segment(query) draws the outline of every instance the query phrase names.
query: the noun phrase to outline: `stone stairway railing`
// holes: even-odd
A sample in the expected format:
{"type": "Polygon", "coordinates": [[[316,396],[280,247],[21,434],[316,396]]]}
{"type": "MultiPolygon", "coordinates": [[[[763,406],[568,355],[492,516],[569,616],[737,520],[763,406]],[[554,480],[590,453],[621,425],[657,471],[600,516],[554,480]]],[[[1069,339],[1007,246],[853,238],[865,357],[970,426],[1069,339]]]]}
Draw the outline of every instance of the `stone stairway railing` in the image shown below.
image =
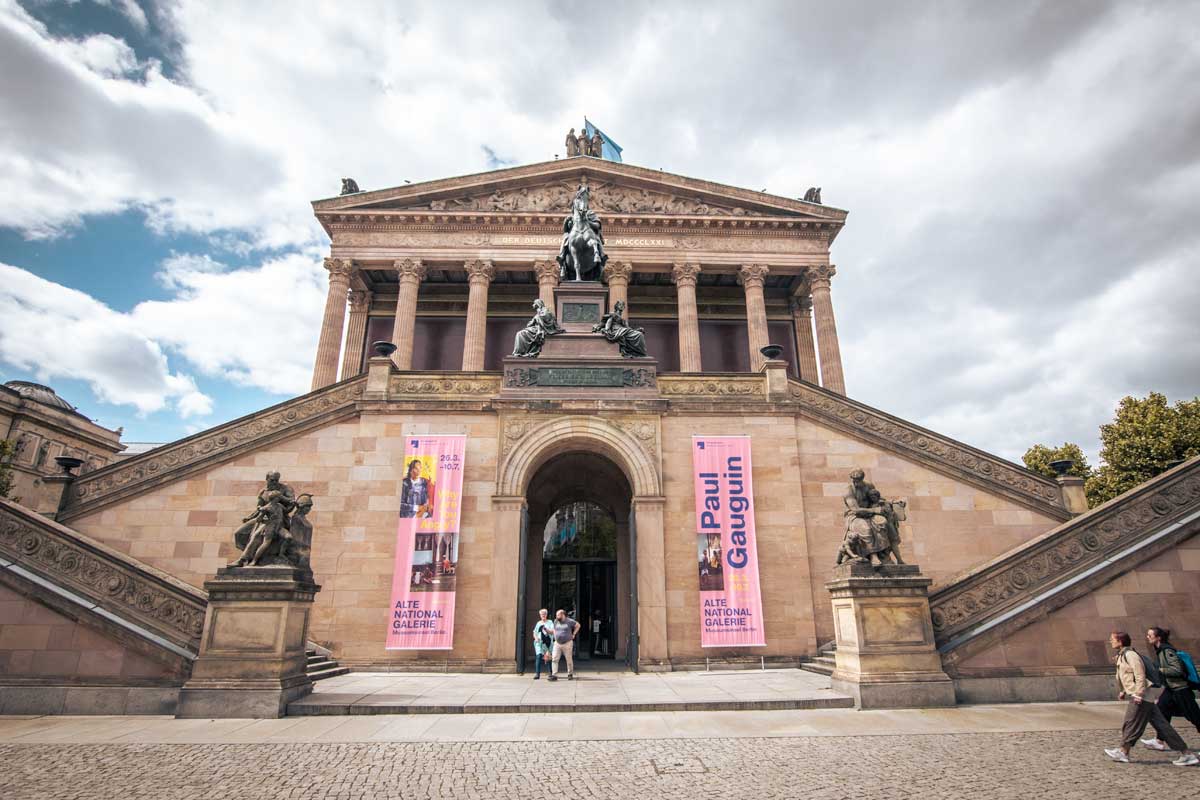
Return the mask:
{"type": "Polygon", "coordinates": [[[126,497],[139,493],[276,440],[296,434],[353,412],[366,384],[366,374],[335,384],[194,435],[112,464],[75,480],[70,487],[67,504],[59,519],[68,520],[126,497]]]}
{"type": "Polygon", "coordinates": [[[1003,555],[956,578],[931,593],[930,604],[936,643],[948,668],[1083,595],[1200,531],[1200,456],[1173,469],[1003,555]]]}
{"type": "Polygon", "coordinates": [[[176,657],[190,662],[198,652],[207,603],[207,593],[8,500],[0,500],[0,571],[27,592],[41,597],[53,606],[67,606],[74,612],[93,614],[150,646],[165,649],[176,657]]]}

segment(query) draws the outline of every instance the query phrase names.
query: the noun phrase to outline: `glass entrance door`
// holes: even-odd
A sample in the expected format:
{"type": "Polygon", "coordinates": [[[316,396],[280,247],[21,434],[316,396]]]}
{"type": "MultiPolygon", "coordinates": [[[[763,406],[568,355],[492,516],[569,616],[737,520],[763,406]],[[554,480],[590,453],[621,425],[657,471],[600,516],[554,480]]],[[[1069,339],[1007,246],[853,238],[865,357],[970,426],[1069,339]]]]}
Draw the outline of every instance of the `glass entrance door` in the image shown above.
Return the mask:
{"type": "Polygon", "coordinates": [[[543,597],[552,616],[558,609],[563,609],[581,625],[577,639],[576,658],[584,661],[592,659],[612,659],[616,653],[617,630],[616,561],[544,561],[543,566],[543,597]]]}

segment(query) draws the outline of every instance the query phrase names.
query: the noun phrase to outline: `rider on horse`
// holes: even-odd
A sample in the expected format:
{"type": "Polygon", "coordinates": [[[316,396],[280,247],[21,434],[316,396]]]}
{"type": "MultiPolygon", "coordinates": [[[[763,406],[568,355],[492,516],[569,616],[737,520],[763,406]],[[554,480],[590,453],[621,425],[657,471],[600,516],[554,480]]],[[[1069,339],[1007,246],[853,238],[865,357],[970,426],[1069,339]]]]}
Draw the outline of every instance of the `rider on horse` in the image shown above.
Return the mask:
{"type": "Polygon", "coordinates": [[[560,276],[566,278],[568,265],[575,269],[575,280],[583,280],[586,273],[598,271],[602,268],[607,260],[607,256],[603,251],[602,223],[598,215],[588,207],[590,192],[589,187],[584,183],[577,191],[572,202],[572,215],[565,218],[563,227],[564,235],[557,260],[560,266],[560,276]],[[590,269],[585,270],[580,262],[581,251],[591,253],[593,262],[590,269]],[[581,230],[576,230],[575,219],[583,223],[581,230]]]}

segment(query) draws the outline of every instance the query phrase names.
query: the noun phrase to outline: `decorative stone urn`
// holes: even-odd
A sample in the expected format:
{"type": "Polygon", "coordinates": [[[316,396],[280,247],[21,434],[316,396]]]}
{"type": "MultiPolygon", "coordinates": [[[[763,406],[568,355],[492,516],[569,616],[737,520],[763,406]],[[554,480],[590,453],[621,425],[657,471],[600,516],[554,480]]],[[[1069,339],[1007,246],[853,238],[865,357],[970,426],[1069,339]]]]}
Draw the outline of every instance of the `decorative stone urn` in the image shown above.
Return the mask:
{"type": "Polygon", "coordinates": [[[833,579],[825,584],[831,595],[836,639],[835,667],[832,677],[832,689],[854,696],[857,705],[862,709],[954,706],[956,701],[953,682],[942,669],[941,659],[935,646],[927,592],[932,579],[921,576],[918,565],[847,562],[836,567],[833,579]]]}

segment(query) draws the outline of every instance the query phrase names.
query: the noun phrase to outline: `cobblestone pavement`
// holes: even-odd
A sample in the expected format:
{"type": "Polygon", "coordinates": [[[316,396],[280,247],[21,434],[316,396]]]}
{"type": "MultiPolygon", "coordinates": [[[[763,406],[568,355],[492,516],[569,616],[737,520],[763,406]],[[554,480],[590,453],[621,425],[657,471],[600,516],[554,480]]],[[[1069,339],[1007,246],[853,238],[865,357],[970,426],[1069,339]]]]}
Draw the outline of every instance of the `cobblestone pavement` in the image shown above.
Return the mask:
{"type": "Polygon", "coordinates": [[[1101,750],[1113,744],[1116,731],[1074,731],[1048,733],[938,734],[888,736],[547,742],[471,742],[130,745],[0,744],[3,783],[0,796],[9,800],[177,800],[256,800],[260,798],[340,800],[378,800],[398,798],[661,798],[808,798],[818,800],[849,798],[1019,798],[1023,800],[1113,797],[1200,797],[1200,768],[1171,767],[1166,754],[1139,751],[1135,764],[1112,764],[1101,750]]]}

